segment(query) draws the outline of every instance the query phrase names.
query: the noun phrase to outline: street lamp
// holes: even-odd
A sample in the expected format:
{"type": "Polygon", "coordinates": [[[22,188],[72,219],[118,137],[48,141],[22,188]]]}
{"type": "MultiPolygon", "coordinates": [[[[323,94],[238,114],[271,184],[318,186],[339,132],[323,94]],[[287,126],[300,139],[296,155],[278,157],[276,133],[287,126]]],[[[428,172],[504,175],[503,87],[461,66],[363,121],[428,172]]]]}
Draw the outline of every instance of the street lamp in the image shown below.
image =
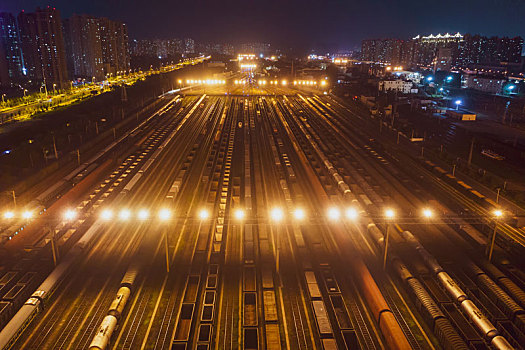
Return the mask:
{"type": "Polygon", "coordinates": [[[355,220],[357,219],[359,215],[358,211],[354,208],[348,208],[346,211],[346,215],[347,219],[351,220],[355,220]]]}
{"type": "Polygon", "coordinates": [[[149,217],[149,211],[146,209],[141,209],[138,213],[138,219],[142,221],[147,220],[149,217]]]}
{"type": "Polygon", "coordinates": [[[70,221],[75,219],[77,216],[77,212],[75,210],[69,209],[65,211],[63,216],[66,221],[70,221]]]}
{"type": "Polygon", "coordinates": [[[119,219],[123,221],[127,221],[131,216],[131,214],[130,210],[126,209],[122,209],[119,213],[119,219]]]}
{"type": "Polygon", "coordinates": [[[462,101],[458,99],[459,100],[457,100],[454,102],[456,106],[456,110],[458,110],[460,105],[462,104],[462,101]]]}
{"type": "Polygon", "coordinates": [[[328,218],[332,221],[337,221],[341,218],[340,217],[341,214],[339,209],[335,207],[332,207],[328,209],[327,214],[328,218]]]}
{"type": "Polygon", "coordinates": [[[282,209],[276,207],[271,210],[270,215],[271,220],[275,222],[279,222],[284,218],[284,214],[282,209]]]}
{"type": "Polygon", "coordinates": [[[299,208],[295,209],[295,210],[293,214],[295,219],[301,221],[305,219],[306,215],[305,211],[303,209],[299,208]]]}
{"type": "Polygon", "coordinates": [[[245,211],[242,209],[236,209],[234,213],[235,219],[239,220],[243,220],[245,217],[245,211]]]}
{"type": "Polygon", "coordinates": [[[169,209],[165,208],[164,208],[159,211],[159,215],[158,215],[160,220],[162,221],[166,221],[170,219],[171,217],[171,213],[169,209]]]}
{"type": "Polygon", "coordinates": [[[390,209],[386,209],[385,211],[386,225],[386,231],[384,245],[384,249],[383,266],[384,270],[386,267],[386,263],[388,250],[389,234],[389,221],[393,219],[395,217],[395,213],[394,210],[390,209]]]}
{"type": "Polygon", "coordinates": [[[489,261],[490,263],[493,253],[494,246],[495,244],[495,240],[497,232],[498,222],[499,224],[499,219],[503,216],[503,212],[500,210],[495,210],[493,213],[495,221],[494,228],[492,236],[490,245],[487,252],[489,261]]]}
{"type": "Polygon", "coordinates": [[[113,216],[113,212],[110,210],[108,209],[106,209],[102,211],[100,216],[102,220],[107,221],[109,221],[113,216]]]}
{"type": "Polygon", "coordinates": [[[205,220],[209,218],[209,214],[210,215],[208,210],[206,209],[202,209],[200,210],[198,215],[200,220],[205,220]]]}
{"type": "Polygon", "coordinates": [[[427,208],[423,210],[423,216],[428,219],[432,217],[433,215],[433,214],[432,210],[427,208]]]}

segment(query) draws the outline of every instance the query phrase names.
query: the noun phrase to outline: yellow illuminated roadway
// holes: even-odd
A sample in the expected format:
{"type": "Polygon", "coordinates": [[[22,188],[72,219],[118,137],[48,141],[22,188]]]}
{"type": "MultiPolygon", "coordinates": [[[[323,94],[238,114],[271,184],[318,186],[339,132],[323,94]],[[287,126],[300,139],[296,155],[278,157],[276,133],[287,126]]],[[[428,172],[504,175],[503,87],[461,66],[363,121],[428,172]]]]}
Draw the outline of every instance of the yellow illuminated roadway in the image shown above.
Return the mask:
{"type": "Polygon", "coordinates": [[[113,85],[133,85],[138,81],[142,80],[151,75],[165,73],[185,67],[189,65],[199,64],[210,57],[198,57],[193,59],[187,59],[177,64],[163,66],[158,69],[142,70],[132,72],[124,71],[109,74],[104,81],[100,83],[90,82],[67,89],[57,93],[54,88],[47,96],[41,92],[26,96],[13,102],[8,99],[6,100],[4,96],[0,105],[0,116],[4,116],[4,122],[15,120],[22,120],[27,119],[38,113],[41,107],[46,107],[50,110],[68,106],[91,96],[92,91],[98,93],[107,91],[113,85]],[[12,114],[16,115],[12,118],[8,118],[12,114]]]}
{"type": "MultiPolygon", "coordinates": [[[[471,249],[463,238],[440,218],[419,185],[408,181],[407,169],[392,173],[393,164],[373,150],[368,141],[349,121],[346,109],[328,96],[305,95],[291,87],[268,83],[262,89],[259,84],[194,87],[155,122],[143,131],[148,137],[142,148],[124,161],[98,190],[103,200],[92,209],[92,219],[103,224],[93,247],[56,291],[43,311],[24,332],[17,344],[19,348],[52,349],[80,349],[88,347],[106,315],[124,274],[132,263],[140,266],[138,279],[131,286],[131,296],[107,347],[113,349],[257,349],[299,349],[388,348],[438,348],[442,346],[417,308],[406,287],[383,262],[398,258],[423,265],[403,244],[399,229],[412,231],[429,251],[455,276],[460,276],[458,267],[471,249]],[[387,250],[381,250],[365,228],[370,222],[384,227],[387,250]],[[122,193],[138,174],[143,174],[129,193],[122,193]],[[155,160],[142,171],[152,156],[155,160]],[[204,95],[202,89],[218,95],[204,95]]],[[[77,211],[63,213],[69,221],[76,221],[77,211]]]]}

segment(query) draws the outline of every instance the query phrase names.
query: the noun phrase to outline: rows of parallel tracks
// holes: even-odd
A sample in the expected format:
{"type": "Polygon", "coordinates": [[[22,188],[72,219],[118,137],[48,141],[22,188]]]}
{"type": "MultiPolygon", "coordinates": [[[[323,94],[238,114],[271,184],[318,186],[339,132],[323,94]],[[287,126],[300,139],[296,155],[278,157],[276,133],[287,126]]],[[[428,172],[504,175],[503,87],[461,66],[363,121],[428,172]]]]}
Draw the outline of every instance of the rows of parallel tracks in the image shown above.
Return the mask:
{"type": "Polygon", "coordinates": [[[483,333],[449,294],[438,278],[406,241],[404,231],[409,230],[445,269],[511,345],[518,349],[525,341],[523,277],[510,262],[498,266],[501,275],[495,277],[491,267],[454,225],[418,221],[415,214],[431,200],[454,203],[452,190],[434,197],[428,189],[435,180],[421,167],[412,169],[369,138],[363,123],[349,108],[331,97],[294,94],[260,96],[220,96],[196,95],[174,99],[172,106],[143,131],[147,137],[141,148],[127,157],[96,192],[98,200],[89,207],[92,216],[105,207],[148,208],[171,208],[174,217],[164,224],[153,219],[142,222],[108,222],[98,234],[96,242],[54,293],[45,307],[21,335],[15,349],[88,349],[118,290],[119,283],[131,262],[140,262],[140,272],[131,289],[131,295],[107,348],[115,349],[375,349],[396,347],[417,349],[450,348],[452,336],[457,347],[488,348],[493,337],[483,333]],[[392,264],[404,264],[440,310],[439,316],[430,316],[410,283],[397,276],[392,266],[382,268],[381,243],[374,238],[383,234],[386,226],[381,213],[388,206],[406,219],[391,227],[392,264]],[[343,218],[336,223],[325,218],[329,205],[342,209],[354,205],[368,221],[352,222],[343,218]],[[275,207],[283,208],[284,220],[273,222],[269,212],[275,207]],[[292,213],[301,207],[308,217],[303,221],[294,219],[292,213]],[[476,282],[484,272],[493,279],[483,285],[476,282]],[[202,209],[208,210],[209,218],[198,217],[202,209]],[[376,229],[371,235],[366,228],[370,222],[376,229]],[[160,153],[154,153],[163,142],[167,142],[160,153]],[[234,216],[242,208],[244,218],[234,216]]]}

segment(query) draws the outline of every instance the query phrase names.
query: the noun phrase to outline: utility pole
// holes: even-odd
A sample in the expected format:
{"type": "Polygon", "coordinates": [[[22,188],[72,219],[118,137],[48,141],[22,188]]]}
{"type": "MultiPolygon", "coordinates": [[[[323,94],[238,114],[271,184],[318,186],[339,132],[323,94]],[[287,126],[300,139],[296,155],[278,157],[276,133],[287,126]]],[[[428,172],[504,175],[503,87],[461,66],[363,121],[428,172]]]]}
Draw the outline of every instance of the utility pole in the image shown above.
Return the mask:
{"type": "Polygon", "coordinates": [[[510,102],[510,100],[506,102],[504,112],[502,118],[502,124],[505,124],[506,116],[509,108],[510,102]]]}
{"type": "Polygon", "coordinates": [[[166,272],[169,273],[169,264],[170,266],[169,259],[169,249],[168,240],[167,227],[163,228],[163,229],[165,241],[165,246],[166,264],[166,272]]]}
{"type": "Polygon", "coordinates": [[[55,136],[53,133],[53,144],[55,159],[58,160],[58,156],[56,144],[55,136]]]}
{"type": "Polygon", "coordinates": [[[45,163],[46,167],[47,165],[47,163],[46,150],[44,146],[42,149],[42,151],[45,163]]]}
{"type": "Polygon", "coordinates": [[[48,224],[47,227],[49,231],[51,234],[51,243],[52,255],[55,268],[56,267],[58,263],[59,255],[59,248],[57,247],[56,240],[56,234],[55,230],[52,226],[52,224],[48,224]]]}
{"type": "Polygon", "coordinates": [[[474,136],[471,141],[470,149],[468,159],[468,163],[467,161],[469,168],[471,165],[472,159],[474,146],[475,140],[474,136]]]}
{"type": "Polygon", "coordinates": [[[389,224],[387,221],[386,225],[386,229],[384,245],[383,265],[383,269],[386,269],[386,264],[388,251],[389,235],[389,224]]]}
{"type": "Polygon", "coordinates": [[[496,219],[495,223],[494,228],[492,235],[490,244],[487,248],[488,261],[491,262],[492,257],[494,248],[496,235],[497,233],[498,222],[496,219]]]}

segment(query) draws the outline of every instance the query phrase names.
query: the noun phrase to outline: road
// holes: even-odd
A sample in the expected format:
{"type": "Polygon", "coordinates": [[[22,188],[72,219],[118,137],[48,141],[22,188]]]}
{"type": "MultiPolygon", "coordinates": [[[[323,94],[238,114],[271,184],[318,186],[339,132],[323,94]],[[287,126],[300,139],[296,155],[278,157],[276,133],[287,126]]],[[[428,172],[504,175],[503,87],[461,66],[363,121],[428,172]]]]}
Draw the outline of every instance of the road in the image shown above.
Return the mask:
{"type": "MultiPolygon", "coordinates": [[[[463,303],[466,298],[481,310],[510,344],[518,348],[523,343],[525,327],[519,311],[509,311],[503,293],[522,309],[524,281],[520,266],[509,260],[503,241],[498,241],[492,266],[482,255],[488,239],[473,227],[482,221],[481,206],[443,184],[437,177],[403,151],[393,152],[383,146],[391,141],[376,138],[374,125],[336,98],[283,88],[250,87],[192,89],[184,96],[166,96],[171,106],[141,130],[145,138],[139,149],[128,156],[84,201],[82,223],[70,222],[63,228],[88,226],[105,209],[111,208],[115,213],[130,209],[131,217],[126,220],[119,216],[104,223],[91,249],[76,264],[14,346],[18,349],[87,349],[102,322],[130,265],[140,265],[138,276],[108,348],[117,349],[357,349],[406,348],[421,349],[488,347],[495,333],[487,336],[471,322],[463,303]],[[456,301],[442,283],[443,270],[467,294],[456,301]],[[480,212],[467,218],[452,214],[463,202],[480,212]],[[461,219],[477,233],[477,243],[456,222],[461,219]],[[388,235],[388,265],[383,269],[383,235],[388,235]],[[168,221],[160,221],[155,213],[164,208],[173,213],[168,221]],[[431,219],[420,216],[423,208],[431,208],[435,214],[431,219]],[[415,249],[408,230],[426,249],[415,249]],[[141,208],[148,209],[150,216],[136,219],[141,208]],[[428,305],[435,305],[440,315],[428,311],[428,305]],[[395,215],[390,219],[383,213],[388,207],[395,215]],[[441,271],[432,270],[433,262],[443,267],[441,271]],[[502,276],[491,278],[497,266],[502,276]]],[[[502,223],[502,230],[513,230],[502,223]]]]}
{"type": "Polygon", "coordinates": [[[0,110],[0,125],[11,122],[29,119],[43,110],[47,111],[67,106],[78,102],[97,94],[106,92],[113,85],[133,85],[138,81],[142,80],[151,75],[165,73],[183,68],[189,65],[194,65],[203,62],[210,57],[201,56],[191,59],[187,59],[176,64],[162,66],[156,70],[136,71],[132,73],[115,75],[111,74],[104,81],[96,83],[94,82],[81,84],[74,87],[71,82],[71,88],[60,93],[54,90],[46,96],[42,92],[27,96],[25,95],[18,104],[8,106],[9,100],[2,102],[0,110]]]}

